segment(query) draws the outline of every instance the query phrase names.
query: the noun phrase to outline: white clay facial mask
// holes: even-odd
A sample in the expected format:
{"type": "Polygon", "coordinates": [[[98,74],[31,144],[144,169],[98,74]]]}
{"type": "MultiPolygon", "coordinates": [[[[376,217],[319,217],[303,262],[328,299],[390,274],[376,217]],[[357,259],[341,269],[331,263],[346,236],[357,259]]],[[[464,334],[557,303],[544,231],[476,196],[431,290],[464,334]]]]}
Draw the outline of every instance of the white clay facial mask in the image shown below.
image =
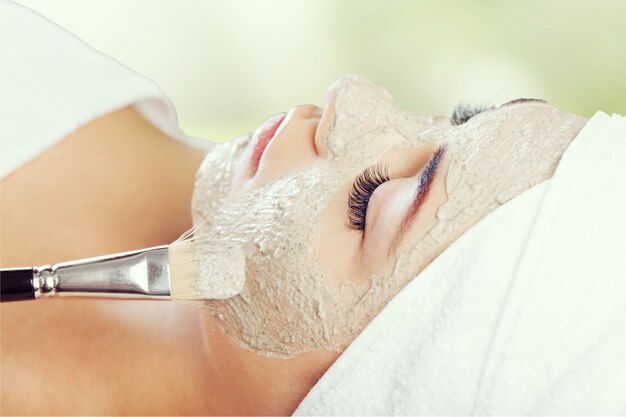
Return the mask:
{"type": "MultiPolygon", "coordinates": [[[[255,178],[233,186],[250,140],[249,135],[217,146],[205,159],[197,175],[193,204],[194,224],[200,224],[206,236],[241,247],[246,265],[246,283],[241,293],[229,299],[207,301],[208,311],[220,319],[224,333],[238,345],[269,356],[286,357],[317,349],[340,350],[345,348],[398,291],[464,231],[495,208],[532,186],[550,177],[564,149],[584,123],[583,119],[559,112],[546,105],[525,108],[492,110],[461,126],[433,126],[428,120],[399,108],[387,92],[361,77],[343,77],[332,88],[332,113],[328,109],[315,139],[319,155],[302,161],[297,168],[271,176],[263,175],[263,160],[255,178]],[[409,155],[416,160],[415,167],[425,169],[436,148],[447,145],[447,164],[440,167],[440,193],[447,191],[448,201],[442,202],[436,214],[419,222],[407,232],[385,266],[359,280],[352,275],[378,251],[383,232],[374,225],[403,215],[404,201],[413,199],[419,172],[397,175],[394,158],[385,160],[394,176],[372,194],[367,215],[368,228],[363,231],[343,227],[348,219],[347,195],[355,175],[379,161],[382,155],[409,155]],[[337,225],[330,234],[327,224],[337,225]]],[[[280,158],[280,145],[291,138],[280,128],[264,152],[280,158]]],[[[283,156],[298,162],[298,156],[290,152],[283,156]]]]}

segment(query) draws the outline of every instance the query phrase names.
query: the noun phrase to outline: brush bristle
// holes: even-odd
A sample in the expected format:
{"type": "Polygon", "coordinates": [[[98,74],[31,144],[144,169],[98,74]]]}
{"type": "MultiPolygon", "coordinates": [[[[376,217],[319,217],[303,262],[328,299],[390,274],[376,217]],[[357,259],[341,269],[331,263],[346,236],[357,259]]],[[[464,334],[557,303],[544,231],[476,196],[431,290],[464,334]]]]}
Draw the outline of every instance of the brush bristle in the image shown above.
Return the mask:
{"type": "Polygon", "coordinates": [[[244,287],[246,275],[246,263],[244,253],[240,243],[225,241],[217,241],[203,237],[196,227],[186,233],[168,247],[170,270],[170,280],[171,298],[181,300],[195,300],[224,299],[232,297],[240,293],[244,287]]]}
{"type": "Polygon", "coordinates": [[[168,250],[170,270],[170,281],[171,295],[173,299],[183,299],[187,300],[199,298],[194,295],[199,277],[199,267],[195,252],[195,248],[196,242],[192,239],[177,241],[168,246],[168,250]]]}

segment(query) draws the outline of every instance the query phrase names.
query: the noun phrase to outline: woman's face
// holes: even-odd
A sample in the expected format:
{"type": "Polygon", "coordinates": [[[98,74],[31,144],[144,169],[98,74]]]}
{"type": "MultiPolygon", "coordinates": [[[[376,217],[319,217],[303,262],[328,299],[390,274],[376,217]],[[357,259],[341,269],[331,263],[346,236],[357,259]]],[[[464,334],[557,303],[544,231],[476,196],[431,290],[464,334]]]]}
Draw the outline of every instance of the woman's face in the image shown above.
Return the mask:
{"type": "Polygon", "coordinates": [[[327,92],[325,110],[312,106],[299,106],[269,119],[253,134],[219,146],[207,156],[197,176],[193,207],[196,224],[205,221],[203,235],[208,239],[240,244],[246,256],[246,286],[241,294],[225,301],[208,301],[209,311],[222,320],[224,333],[241,346],[281,358],[316,349],[340,350],[345,347],[404,285],[413,278],[461,234],[496,207],[551,176],[565,148],[586,122],[584,118],[564,113],[541,101],[517,101],[479,113],[470,109],[455,119],[417,116],[398,107],[386,91],[361,77],[349,76],[336,81],[327,92]]]}

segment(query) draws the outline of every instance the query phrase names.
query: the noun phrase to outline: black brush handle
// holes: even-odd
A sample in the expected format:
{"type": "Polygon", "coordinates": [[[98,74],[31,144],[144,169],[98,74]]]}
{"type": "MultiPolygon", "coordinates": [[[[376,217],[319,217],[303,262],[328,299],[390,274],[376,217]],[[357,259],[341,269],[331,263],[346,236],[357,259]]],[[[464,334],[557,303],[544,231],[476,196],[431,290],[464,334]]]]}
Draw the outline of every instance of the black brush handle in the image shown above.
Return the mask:
{"type": "Polygon", "coordinates": [[[30,267],[24,267],[20,268],[0,268],[0,302],[20,301],[35,300],[35,292],[33,286],[33,278],[34,268],[30,267]]]}

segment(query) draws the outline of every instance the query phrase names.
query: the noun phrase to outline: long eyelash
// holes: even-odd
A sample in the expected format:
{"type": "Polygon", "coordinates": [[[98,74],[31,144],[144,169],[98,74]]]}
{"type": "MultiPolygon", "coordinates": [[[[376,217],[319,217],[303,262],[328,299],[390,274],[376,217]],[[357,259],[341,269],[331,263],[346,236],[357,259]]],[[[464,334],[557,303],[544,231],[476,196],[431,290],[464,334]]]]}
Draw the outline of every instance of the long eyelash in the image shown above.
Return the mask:
{"type": "Polygon", "coordinates": [[[388,173],[388,165],[378,164],[369,167],[356,177],[349,195],[348,204],[348,220],[347,227],[354,230],[365,230],[365,225],[366,213],[369,201],[375,189],[384,183],[390,180],[388,173]]]}
{"type": "Polygon", "coordinates": [[[483,112],[494,108],[494,106],[478,105],[472,105],[462,102],[457,104],[453,111],[451,118],[451,124],[455,126],[461,125],[466,122],[470,119],[478,114],[483,112]]]}

